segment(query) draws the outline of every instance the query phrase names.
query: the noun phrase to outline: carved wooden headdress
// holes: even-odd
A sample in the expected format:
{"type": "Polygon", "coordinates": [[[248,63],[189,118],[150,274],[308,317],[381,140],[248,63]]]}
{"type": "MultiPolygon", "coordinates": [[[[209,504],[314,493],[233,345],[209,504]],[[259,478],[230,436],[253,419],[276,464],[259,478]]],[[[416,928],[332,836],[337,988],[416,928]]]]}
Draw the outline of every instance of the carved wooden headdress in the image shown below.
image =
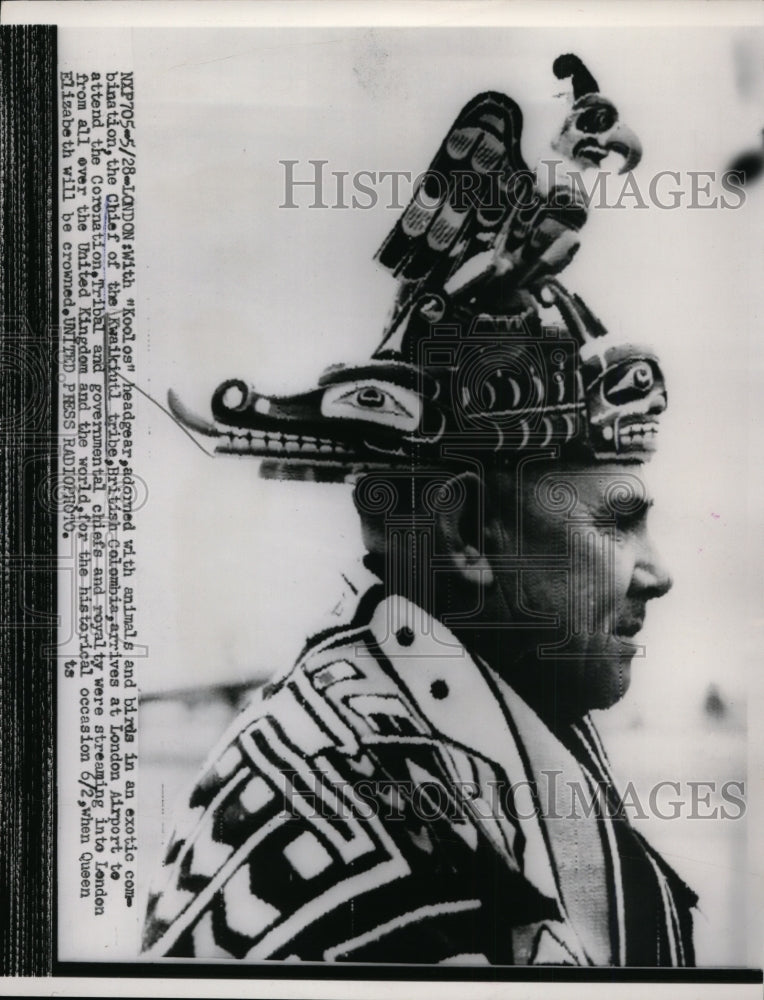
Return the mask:
{"type": "Polygon", "coordinates": [[[344,481],[370,469],[457,466],[468,456],[494,461],[513,461],[530,449],[573,451],[596,460],[644,461],[654,449],[658,418],[666,405],[665,384],[657,359],[650,351],[611,344],[604,328],[580,298],[566,290],[555,277],[576,253],[588,210],[580,172],[598,167],[611,152],[623,158],[622,170],[632,169],[642,156],[638,139],[620,120],[615,106],[599,94],[596,81],[576,55],[562,55],[553,63],[555,75],[572,80],[572,106],[551,146],[563,159],[553,185],[543,192],[521,154],[522,113],[511,97],[495,92],[479,94],[462,109],[401,216],[377,253],[377,260],[399,278],[399,291],[379,346],[366,365],[330,367],[307,392],[288,396],[265,396],[244,379],[229,379],[213,392],[210,419],[194,416],[172,391],[169,404],[178,421],[215,441],[215,452],[260,457],[263,477],[344,481]]]}

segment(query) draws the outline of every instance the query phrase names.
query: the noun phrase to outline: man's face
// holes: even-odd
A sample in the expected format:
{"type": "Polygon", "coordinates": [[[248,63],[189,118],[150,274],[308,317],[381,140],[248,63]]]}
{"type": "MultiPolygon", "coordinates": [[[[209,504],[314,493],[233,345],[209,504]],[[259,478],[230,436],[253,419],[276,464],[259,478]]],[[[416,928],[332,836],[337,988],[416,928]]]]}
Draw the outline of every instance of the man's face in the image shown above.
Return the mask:
{"type": "Polygon", "coordinates": [[[500,620],[511,629],[500,628],[507,678],[536,703],[561,715],[577,715],[590,709],[610,707],[626,693],[648,600],[666,594],[672,583],[649,538],[647,523],[651,500],[640,465],[612,463],[557,465],[532,462],[518,481],[499,483],[499,514],[494,521],[497,544],[491,556],[500,620]]]}

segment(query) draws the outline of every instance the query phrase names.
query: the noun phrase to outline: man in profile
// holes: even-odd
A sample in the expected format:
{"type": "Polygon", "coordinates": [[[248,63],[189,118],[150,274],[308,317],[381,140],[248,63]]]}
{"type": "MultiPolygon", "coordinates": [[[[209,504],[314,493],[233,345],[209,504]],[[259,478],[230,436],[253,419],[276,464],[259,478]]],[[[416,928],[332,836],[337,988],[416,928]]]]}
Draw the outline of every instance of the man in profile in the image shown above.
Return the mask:
{"type": "MultiPolygon", "coordinates": [[[[663,375],[652,351],[614,343],[583,302],[555,280],[572,255],[585,214],[574,200],[548,191],[531,212],[511,199],[514,185],[490,183],[490,200],[456,203],[454,163],[479,175],[467,188],[478,193],[494,153],[510,178],[518,173],[519,110],[508,97],[486,93],[465,106],[432,164],[449,180],[446,194],[413,200],[379,254],[401,280],[401,291],[381,345],[366,366],[330,368],[311,391],[292,397],[266,397],[238,378],[220,385],[212,400],[213,421],[199,419],[171,400],[178,419],[216,440],[219,451],[260,456],[263,475],[352,482],[366,550],[366,583],[358,587],[345,621],[310,639],[296,665],[255,694],[205,765],[165,856],[165,885],[150,898],[145,937],[146,955],[211,959],[485,964],[692,965],[692,892],[626,820],[590,710],[610,707],[625,694],[648,602],[667,593],[671,581],[648,535],[649,492],[643,474],[667,400],[663,375]]],[[[568,55],[578,77],[572,113],[563,130],[573,151],[617,148],[633,164],[616,111],[568,55]],[[576,128],[588,130],[585,148],[575,141],[576,128]]]]}

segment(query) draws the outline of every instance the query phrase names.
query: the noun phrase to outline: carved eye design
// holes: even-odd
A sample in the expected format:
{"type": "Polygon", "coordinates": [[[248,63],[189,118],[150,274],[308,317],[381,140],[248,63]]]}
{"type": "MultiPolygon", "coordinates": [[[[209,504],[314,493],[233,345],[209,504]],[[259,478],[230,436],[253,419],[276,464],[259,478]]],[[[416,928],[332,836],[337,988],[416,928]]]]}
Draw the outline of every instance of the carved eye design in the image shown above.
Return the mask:
{"type": "Polygon", "coordinates": [[[376,386],[367,386],[357,390],[356,399],[359,406],[377,409],[384,407],[385,401],[385,396],[376,386]]]}
{"type": "Polygon", "coordinates": [[[327,417],[352,416],[406,430],[415,430],[419,423],[421,404],[416,394],[399,386],[386,387],[377,382],[364,382],[333,386],[326,390],[321,405],[321,413],[327,417]]]}
{"type": "Polygon", "coordinates": [[[639,360],[620,364],[610,371],[606,373],[603,386],[603,393],[606,399],[613,405],[621,405],[636,400],[645,398],[654,387],[656,380],[652,366],[647,361],[639,360]]]}
{"type": "Polygon", "coordinates": [[[577,119],[576,126],[580,132],[591,135],[598,135],[612,128],[617,120],[617,113],[615,108],[603,105],[583,110],[577,119]]]}
{"type": "Polygon", "coordinates": [[[354,405],[363,410],[372,410],[378,413],[386,413],[390,415],[409,417],[414,417],[402,404],[400,400],[396,399],[391,393],[385,392],[378,387],[369,385],[348,392],[338,397],[336,401],[339,404],[354,405]]]}
{"type": "Polygon", "coordinates": [[[423,297],[418,306],[420,313],[430,322],[436,322],[443,318],[445,311],[445,304],[443,300],[440,296],[434,294],[430,294],[423,297]]]}

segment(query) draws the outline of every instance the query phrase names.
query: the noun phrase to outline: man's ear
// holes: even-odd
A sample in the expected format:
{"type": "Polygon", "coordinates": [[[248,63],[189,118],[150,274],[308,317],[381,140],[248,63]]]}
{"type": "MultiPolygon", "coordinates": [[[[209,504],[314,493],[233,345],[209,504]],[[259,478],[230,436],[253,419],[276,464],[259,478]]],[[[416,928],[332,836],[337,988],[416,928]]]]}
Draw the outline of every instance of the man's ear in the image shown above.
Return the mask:
{"type": "Polygon", "coordinates": [[[454,475],[440,485],[430,501],[436,520],[439,549],[449,556],[453,567],[466,583],[489,587],[494,581],[493,570],[487,556],[490,526],[488,522],[484,479],[470,470],[454,475]]]}

